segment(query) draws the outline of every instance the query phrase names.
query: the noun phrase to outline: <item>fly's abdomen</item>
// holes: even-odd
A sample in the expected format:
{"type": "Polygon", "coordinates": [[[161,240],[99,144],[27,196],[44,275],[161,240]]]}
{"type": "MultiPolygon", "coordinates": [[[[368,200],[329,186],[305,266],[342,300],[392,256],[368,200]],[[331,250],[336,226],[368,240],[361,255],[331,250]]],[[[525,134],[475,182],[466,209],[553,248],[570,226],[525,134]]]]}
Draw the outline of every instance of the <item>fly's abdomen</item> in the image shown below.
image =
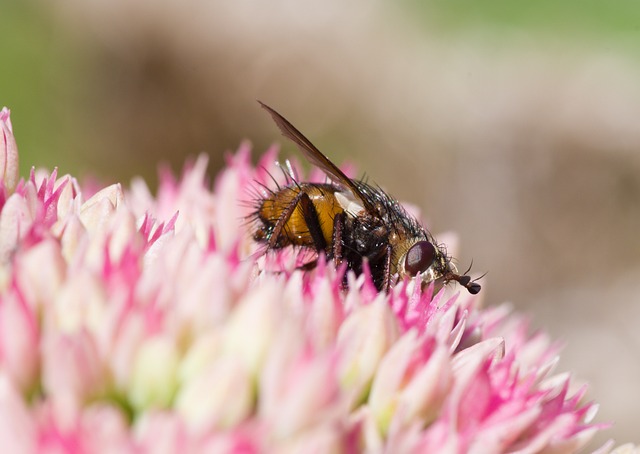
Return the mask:
{"type": "Polygon", "coordinates": [[[297,186],[292,186],[280,189],[262,200],[256,214],[260,225],[254,236],[257,241],[266,242],[273,248],[279,248],[291,245],[317,248],[321,236],[324,241],[325,249],[330,250],[333,233],[333,221],[336,215],[343,211],[334,194],[340,189],[330,184],[301,184],[297,186]]]}

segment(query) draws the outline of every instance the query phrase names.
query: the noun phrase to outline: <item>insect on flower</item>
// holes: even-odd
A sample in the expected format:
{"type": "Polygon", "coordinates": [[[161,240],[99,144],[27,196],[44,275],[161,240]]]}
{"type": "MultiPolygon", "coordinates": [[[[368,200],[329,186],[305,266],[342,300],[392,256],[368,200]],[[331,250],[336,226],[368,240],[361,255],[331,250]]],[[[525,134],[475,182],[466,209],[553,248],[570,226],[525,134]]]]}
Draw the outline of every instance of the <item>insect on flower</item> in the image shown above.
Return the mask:
{"type": "MultiPolygon", "coordinates": [[[[254,217],[257,226],[253,236],[257,242],[266,244],[266,250],[276,250],[291,246],[314,250],[319,254],[323,253],[338,266],[344,264],[357,275],[361,274],[367,261],[374,284],[379,291],[387,290],[400,280],[420,274],[421,284],[457,282],[474,295],[482,288],[465,273],[459,274],[443,246],[436,243],[432,235],[393,198],[378,187],[359,180],[350,179],[287,120],[272,108],[260,102],[261,106],[269,113],[284,136],[294,142],[310,162],[324,171],[331,181],[330,183],[312,183],[296,181],[295,175],[288,175],[288,185],[272,190],[268,189],[263,198],[258,199],[254,217]]],[[[316,258],[303,265],[303,269],[312,270],[318,262],[316,258]]]]}

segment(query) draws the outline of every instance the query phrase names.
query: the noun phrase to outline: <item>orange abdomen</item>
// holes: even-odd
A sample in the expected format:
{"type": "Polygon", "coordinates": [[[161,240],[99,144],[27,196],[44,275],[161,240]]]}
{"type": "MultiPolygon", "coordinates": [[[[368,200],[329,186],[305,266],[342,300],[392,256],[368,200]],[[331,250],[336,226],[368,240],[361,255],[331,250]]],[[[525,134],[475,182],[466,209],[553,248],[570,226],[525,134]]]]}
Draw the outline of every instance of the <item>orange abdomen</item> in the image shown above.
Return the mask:
{"type": "Polygon", "coordinates": [[[271,236],[278,222],[285,222],[283,227],[275,242],[275,247],[283,247],[290,245],[315,247],[301,204],[297,202],[300,192],[306,193],[311,200],[314,207],[322,234],[328,247],[332,244],[333,222],[335,216],[343,211],[334,194],[341,189],[329,184],[301,184],[298,186],[286,187],[266,198],[262,202],[257,213],[259,220],[263,223],[263,227],[256,233],[255,238],[261,241],[271,241],[271,236]],[[289,212],[288,219],[284,219],[289,212]]]}

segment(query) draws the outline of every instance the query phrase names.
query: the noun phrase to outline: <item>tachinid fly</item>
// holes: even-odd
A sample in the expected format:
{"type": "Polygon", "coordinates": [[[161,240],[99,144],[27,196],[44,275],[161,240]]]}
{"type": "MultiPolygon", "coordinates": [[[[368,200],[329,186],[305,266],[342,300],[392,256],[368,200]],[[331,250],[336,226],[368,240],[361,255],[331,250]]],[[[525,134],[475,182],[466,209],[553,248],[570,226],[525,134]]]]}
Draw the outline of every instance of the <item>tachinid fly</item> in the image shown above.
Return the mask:
{"type": "MultiPolygon", "coordinates": [[[[348,270],[352,270],[357,275],[362,274],[365,259],[368,263],[374,284],[379,291],[386,291],[398,281],[419,274],[423,287],[431,282],[444,283],[454,281],[465,287],[472,294],[478,293],[482,287],[465,273],[459,274],[443,246],[437,244],[432,235],[394,199],[379,188],[363,181],[350,179],[287,120],[272,108],[260,102],[261,106],[269,113],[284,136],[294,142],[310,162],[325,172],[331,183],[306,183],[293,180],[286,186],[269,191],[258,201],[253,217],[256,221],[255,240],[266,245],[266,250],[274,250],[292,246],[311,249],[319,254],[323,253],[338,266],[345,263],[348,270]]],[[[301,268],[312,269],[318,260],[313,260],[301,268]]]]}

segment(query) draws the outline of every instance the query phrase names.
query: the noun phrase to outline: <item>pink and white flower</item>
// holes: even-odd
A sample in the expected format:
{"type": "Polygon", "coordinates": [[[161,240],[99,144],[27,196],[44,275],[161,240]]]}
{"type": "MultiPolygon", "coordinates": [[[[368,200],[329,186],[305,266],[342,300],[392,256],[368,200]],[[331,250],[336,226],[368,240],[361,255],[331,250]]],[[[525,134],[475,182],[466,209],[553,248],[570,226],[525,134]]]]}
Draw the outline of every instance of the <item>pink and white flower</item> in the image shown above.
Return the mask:
{"type": "Polygon", "coordinates": [[[446,289],[435,295],[408,282],[397,285],[389,294],[377,294],[368,276],[350,277],[350,290],[341,291],[339,271],[322,261],[314,272],[269,273],[252,256],[256,249],[244,219],[249,213],[243,203],[256,183],[267,184],[277,152],[269,150],[255,169],[250,165],[248,144],[227,159],[227,168],[218,176],[212,190],[207,184],[205,156],[187,165],[180,179],[164,171],[156,197],[137,179],[128,190],[119,185],[108,186],[87,198],[75,178],[37,170],[18,182],[17,151],[7,110],[0,111],[0,176],[2,197],[0,201],[0,452],[575,452],[605,425],[591,422],[597,406],[584,401],[585,388],[572,389],[570,375],[553,373],[558,351],[545,335],[530,335],[525,321],[504,307],[481,309],[479,297],[446,289]]]}

